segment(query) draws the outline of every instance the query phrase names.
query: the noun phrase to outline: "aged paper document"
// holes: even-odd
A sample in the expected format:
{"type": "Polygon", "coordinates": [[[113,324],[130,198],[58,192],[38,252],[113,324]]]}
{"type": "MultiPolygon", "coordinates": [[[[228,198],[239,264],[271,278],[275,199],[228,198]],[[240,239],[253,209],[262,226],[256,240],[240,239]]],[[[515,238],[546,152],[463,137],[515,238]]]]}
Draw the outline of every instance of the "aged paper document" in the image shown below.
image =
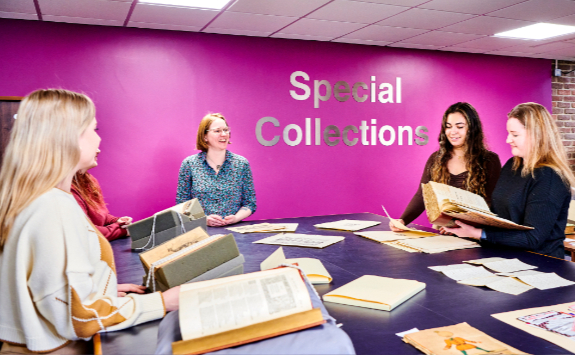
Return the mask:
{"type": "Polygon", "coordinates": [[[485,263],[482,265],[488,268],[497,272],[507,272],[507,273],[525,270],[536,269],[537,266],[530,265],[522,262],[515,258],[513,259],[508,259],[501,261],[494,261],[485,263]]]}
{"type": "Polygon", "coordinates": [[[450,265],[431,266],[427,268],[434,270],[435,271],[441,272],[449,270],[461,269],[470,268],[474,268],[474,266],[466,264],[452,264],[450,265]]]}
{"type": "Polygon", "coordinates": [[[404,336],[403,341],[413,346],[424,353],[430,355],[466,355],[489,354],[495,354],[499,355],[506,354],[527,355],[525,353],[497,340],[466,323],[461,323],[456,325],[430,329],[408,334],[404,336]]]}
{"type": "Polygon", "coordinates": [[[543,290],[561,287],[573,285],[575,284],[575,282],[565,279],[561,277],[554,273],[540,273],[538,274],[524,275],[514,276],[526,283],[538,289],[543,290]]]}
{"type": "Polygon", "coordinates": [[[485,286],[497,291],[514,295],[518,295],[529,290],[533,289],[533,287],[524,283],[513,278],[505,277],[498,281],[489,283],[485,286]]]}
{"type": "Polygon", "coordinates": [[[253,242],[253,243],[277,245],[295,246],[306,247],[319,248],[323,248],[335,243],[339,242],[345,239],[345,237],[337,236],[312,235],[302,234],[288,234],[282,233],[269,237],[253,242]]]}
{"type": "Polygon", "coordinates": [[[245,233],[255,233],[278,232],[295,232],[295,231],[299,223],[285,223],[281,224],[271,223],[261,223],[255,224],[242,226],[238,227],[227,227],[226,229],[236,232],[244,234],[245,233]]]}
{"type": "Polygon", "coordinates": [[[287,259],[281,246],[277,250],[261,263],[260,268],[262,271],[278,267],[283,264],[291,264],[299,267],[305,274],[312,284],[326,284],[331,282],[332,278],[321,261],[314,258],[299,258],[287,259]]]}
{"type": "Polygon", "coordinates": [[[404,239],[420,238],[430,236],[437,236],[438,234],[427,232],[416,232],[406,231],[402,232],[384,231],[366,231],[362,232],[354,232],[356,235],[370,239],[380,242],[386,242],[404,239]]]}
{"type": "Polygon", "coordinates": [[[462,261],[465,263],[480,265],[482,265],[489,262],[502,261],[509,260],[509,259],[497,257],[489,257],[491,258],[473,259],[475,260],[462,261]]]}
{"type": "Polygon", "coordinates": [[[314,227],[324,229],[330,229],[348,231],[356,231],[377,225],[381,224],[381,222],[377,221],[353,220],[348,220],[344,219],[344,220],[323,223],[314,225],[314,227]]]}
{"type": "Polygon", "coordinates": [[[445,236],[437,236],[415,239],[406,239],[397,241],[398,244],[413,248],[426,253],[436,253],[459,249],[481,247],[478,243],[457,237],[449,236],[445,236]]]}
{"type": "Polygon", "coordinates": [[[519,319],[527,316],[539,314],[545,312],[555,312],[572,313],[568,308],[574,303],[572,302],[567,303],[541,307],[520,310],[502,313],[494,314],[491,316],[497,319],[538,337],[544,339],[561,347],[575,354],[575,342],[572,338],[556,333],[552,332],[541,327],[532,325],[519,319]]]}
{"type": "Polygon", "coordinates": [[[484,268],[480,266],[476,266],[478,267],[464,268],[446,270],[440,271],[446,276],[457,281],[470,279],[482,277],[491,277],[495,275],[488,271],[484,268]]]}

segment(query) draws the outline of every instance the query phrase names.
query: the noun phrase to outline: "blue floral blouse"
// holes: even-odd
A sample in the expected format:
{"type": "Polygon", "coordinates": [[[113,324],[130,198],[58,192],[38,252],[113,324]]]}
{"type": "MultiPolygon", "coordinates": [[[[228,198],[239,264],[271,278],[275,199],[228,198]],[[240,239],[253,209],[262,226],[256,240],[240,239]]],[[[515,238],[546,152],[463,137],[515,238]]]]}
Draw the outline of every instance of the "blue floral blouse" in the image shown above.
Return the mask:
{"type": "Polygon", "coordinates": [[[198,199],[207,215],[215,214],[223,217],[236,214],[243,207],[247,207],[254,213],[257,207],[256,197],[253,182],[252,174],[248,160],[242,156],[226,151],[225,160],[218,174],[207,162],[205,152],[187,157],[182,163],[180,168],[176,202],[178,204],[194,198],[198,199]]]}

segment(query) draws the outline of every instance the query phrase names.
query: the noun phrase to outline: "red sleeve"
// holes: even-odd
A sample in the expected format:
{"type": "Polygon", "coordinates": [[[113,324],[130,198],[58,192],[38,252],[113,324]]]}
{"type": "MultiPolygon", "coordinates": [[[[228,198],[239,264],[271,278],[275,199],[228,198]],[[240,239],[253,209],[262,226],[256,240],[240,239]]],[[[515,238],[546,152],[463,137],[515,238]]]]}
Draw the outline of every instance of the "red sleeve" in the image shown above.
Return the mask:
{"type": "Polygon", "coordinates": [[[120,224],[116,223],[114,223],[104,226],[95,226],[102,234],[108,241],[111,241],[127,235],[127,230],[123,228],[121,228],[120,224]]]}

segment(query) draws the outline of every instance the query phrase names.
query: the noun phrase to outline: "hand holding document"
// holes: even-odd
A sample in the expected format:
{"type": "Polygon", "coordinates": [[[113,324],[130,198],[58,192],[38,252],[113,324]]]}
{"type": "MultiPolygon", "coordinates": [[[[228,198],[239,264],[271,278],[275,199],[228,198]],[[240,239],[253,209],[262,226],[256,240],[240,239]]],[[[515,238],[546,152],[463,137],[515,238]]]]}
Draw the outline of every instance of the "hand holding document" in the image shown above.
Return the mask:
{"type": "Polygon", "coordinates": [[[279,248],[260,264],[260,268],[262,271],[278,267],[279,265],[286,264],[291,264],[299,267],[305,274],[312,284],[327,284],[331,282],[332,278],[320,260],[312,258],[304,258],[286,259],[282,247],[279,248]]]}
{"type": "Polygon", "coordinates": [[[430,222],[438,226],[455,227],[454,219],[459,219],[471,224],[493,226],[506,229],[529,230],[533,227],[524,226],[497,216],[491,212],[485,200],[480,196],[468,191],[444,184],[431,181],[422,185],[423,196],[427,215],[430,222]]]}
{"type": "Polygon", "coordinates": [[[378,225],[382,222],[375,221],[353,220],[339,220],[341,221],[328,222],[314,225],[314,227],[324,229],[330,229],[348,231],[356,231],[377,225],[378,225]]]}
{"type": "Polygon", "coordinates": [[[319,248],[323,248],[330,245],[341,241],[345,239],[345,237],[335,236],[312,235],[302,234],[284,234],[282,233],[253,242],[253,243],[277,245],[293,246],[306,247],[319,248]]]}
{"type": "MultiPolygon", "coordinates": [[[[391,218],[389,214],[383,205],[382,206],[382,210],[383,208],[384,212],[389,219],[391,224],[396,228],[397,228],[403,231],[403,233],[408,234],[420,235],[421,237],[430,236],[434,236],[439,235],[431,232],[427,232],[408,227],[406,226],[397,219],[395,219],[391,218]]],[[[405,239],[407,238],[402,238],[405,239]]]]}
{"type": "Polygon", "coordinates": [[[426,284],[415,280],[396,279],[369,275],[365,275],[332,291],[323,296],[323,301],[368,308],[390,311],[425,288],[426,284]]]}
{"type": "Polygon", "coordinates": [[[180,291],[180,327],[183,340],[172,344],[173,354],[193,353],[198,354],[219,350],[296,331],[325,323],[319,309],[313,309],[311,300],[306,285],[297,269],[287,267],[201,282],[182,285],[180,291]]]}

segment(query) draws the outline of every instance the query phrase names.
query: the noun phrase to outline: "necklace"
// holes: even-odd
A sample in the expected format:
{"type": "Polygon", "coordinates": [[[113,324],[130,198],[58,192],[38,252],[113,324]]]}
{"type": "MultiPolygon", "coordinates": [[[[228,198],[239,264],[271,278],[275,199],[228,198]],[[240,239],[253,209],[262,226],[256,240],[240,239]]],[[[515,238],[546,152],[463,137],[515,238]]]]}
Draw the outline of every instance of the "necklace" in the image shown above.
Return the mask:
{"type": "Polygon", "coordinates": [[[219,165],[217,164],[211,159],[206,155],[207,160],[209,161],[216,166],[216,172],[220,172],[219,171],[222,165],[221,164],[219,165]]]}

